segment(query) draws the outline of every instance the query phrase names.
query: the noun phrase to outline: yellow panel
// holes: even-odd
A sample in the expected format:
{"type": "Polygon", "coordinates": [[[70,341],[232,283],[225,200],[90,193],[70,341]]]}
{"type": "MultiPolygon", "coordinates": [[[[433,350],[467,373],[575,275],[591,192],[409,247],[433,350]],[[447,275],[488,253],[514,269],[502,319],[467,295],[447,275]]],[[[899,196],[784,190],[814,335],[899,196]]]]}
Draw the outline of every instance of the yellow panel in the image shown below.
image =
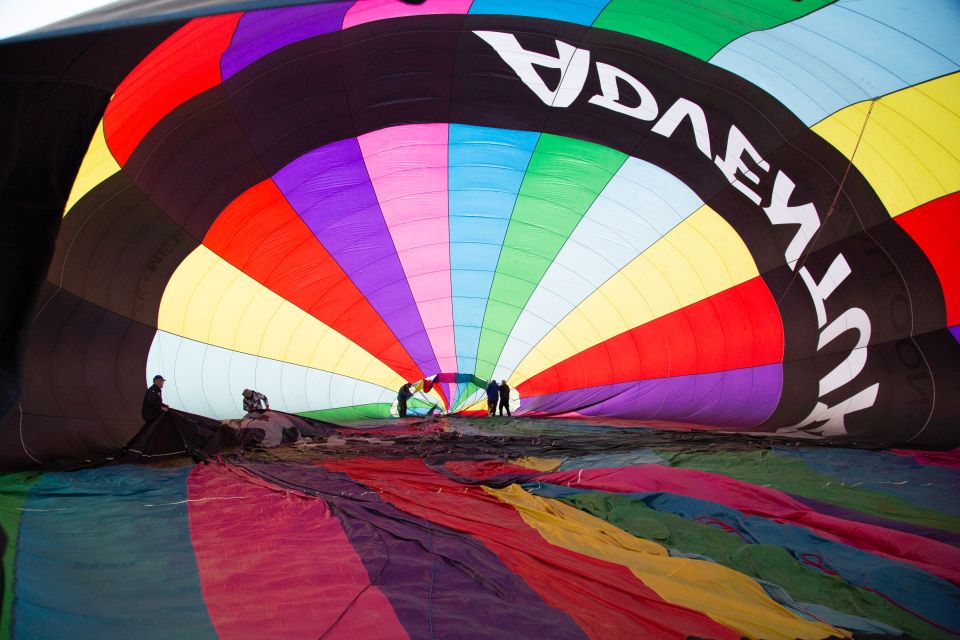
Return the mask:
{"type": "Polygon", "coordinates": [[[625,566],[641,581],[666,601],[705,613],[714,620],[752,638],[825,638],[835,636],[850,637],[845,631],[820,623],[803,620],[771,599],[757,582],[748,576],[718,564],[706,561],[671,557],[661,545],[634,536],[605,521],[559,501],[531,495],[515,484],[500,490],[484,487],[487,492],[515,508],[527,524],[536,529],[547,542],[585,555],[625,566]]]}
{"type": "Polygon", "coordinates": [[[481,399],[474,403],[461,409],[461,411],[481,411],[486,413],[488,410],[488,406],[486,396],[483,396],[481,399]]]}
{"type": "Polygon", "coordinates": [[[158,320],[158,329],[190,339],[239,352],[304,366],[362,380],[391,389],[398,388],[403,381],[398,375],[366,351],[331,328],[263,286],[201,245],[188,256],[172,276],[162,298],[158,320]]]}
{"type": "Polygon", "coordinates": [[[956,152],[960,147],[960,74],[953,74],[884,96],[877,100],[864,130],[863,124],[869,110],[870,102],[859,103],[843,109],[811,128],[849,158],[855,148],[862,128],[864,132],[853,163],[867,179],[893,217],[960,189],[960,158],[956,152]]]}
{"type": "Polygon", "coordinates": [[[606,282],[558,323],[523,360],[512,377],[517,384],[571,356],[633,328],[699,301],[757,276],[758,270],[748,249],[734,229],[708,206],[704,205],[606,282]]]}
{"type": "Polygon", "coordinates": [[[108,150],[105,138],[103,121],[101,120],[82,163],[68,199],[63,215],[66,216],[75,203],[96,186],[114,174],[120,171],[120,167],[108,150]]]}

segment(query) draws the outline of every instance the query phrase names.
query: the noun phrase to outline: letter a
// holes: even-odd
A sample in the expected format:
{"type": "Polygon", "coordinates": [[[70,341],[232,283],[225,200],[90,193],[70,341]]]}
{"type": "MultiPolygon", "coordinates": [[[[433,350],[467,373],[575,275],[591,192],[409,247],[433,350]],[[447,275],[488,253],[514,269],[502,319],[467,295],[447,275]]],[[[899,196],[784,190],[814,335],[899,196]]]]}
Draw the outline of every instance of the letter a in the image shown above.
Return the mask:
{"type": "Polygon", "coordinates": [[[579,95],[585,83],[589,70],[590,52],[556,40],[557,57],[528,51],[522,48],[513,34],[488,31],[474,31],[474,33],[490,45],[521,79],[546,105],[556,107],[568,107],[579,95]],[[561,80],[556,90],[551,91],[534,68],[535,65],[561,70],[561,80]]]}

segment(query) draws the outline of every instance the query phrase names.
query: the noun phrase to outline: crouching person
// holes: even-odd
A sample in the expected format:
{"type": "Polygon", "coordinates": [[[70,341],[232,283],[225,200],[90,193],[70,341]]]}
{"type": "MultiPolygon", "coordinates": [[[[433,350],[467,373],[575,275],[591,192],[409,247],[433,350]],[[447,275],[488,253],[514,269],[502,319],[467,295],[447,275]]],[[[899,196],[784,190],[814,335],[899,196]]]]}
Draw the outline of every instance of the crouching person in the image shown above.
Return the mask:
{"type": "Polygon", "coordinates": [[[249,414],[253,412],[262,412],[270,409],[267,397],[263,394],[251,389],[244,389],[242,393],[243,403],[243,409],[249,414]]]}

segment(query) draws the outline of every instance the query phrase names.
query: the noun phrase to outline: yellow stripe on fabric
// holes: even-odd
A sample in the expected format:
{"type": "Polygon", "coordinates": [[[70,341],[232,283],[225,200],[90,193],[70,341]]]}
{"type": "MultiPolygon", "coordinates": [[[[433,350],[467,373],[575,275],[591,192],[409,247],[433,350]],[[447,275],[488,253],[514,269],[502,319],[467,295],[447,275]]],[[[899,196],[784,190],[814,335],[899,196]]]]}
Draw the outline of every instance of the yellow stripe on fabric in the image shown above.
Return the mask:
{"type": "Polygon", "coordinates": [[[320,321],[265,287],[200,244],[181,264],[168,282],[161,301],[157,329],[197,341],[240,352],[339,374],[379,385],[389,389],[399,388],[404,380],[368,352],[320,321]]]}
{"type": "Polygon", "coordinates": [[[85,155],[74,183],[63,213],[64,218],[77,202],[99,184],[111,176],[120,171],[120,167],[108,149],[105,138],[103,120],[101,120],[85,155]]]}
{"type": "Polygon", "coordinates": [[[815,125],[811,128],[849,158],[856,147],[862,129],[863,135],[853,163],[867,179],[893,217],[947,194],[960,190],[960,81],[960,72],[902,90],[880,98],[874,104],[865,128],[863,124],[870,107],[870,101],[862,102],[843,109],[815,125]]]}
{"type": "Polygon", "coordinates": [[[521,362],[511,378],[515,386],[542,371],[580,352],[633,328],[699,301],[757,276],[758,271],[752,256],[740,237],[728,223],[708,205],[704,205],[612,277],[574,309],[547,334],[521,362]]]}
{"type": "Polygon", "coordinates": [[[726,625],[747,636],[755,638],[826,638],[832,636],[848,636],[844,631],[821,623],[804,620],[772,600],[755,580],[734,570],[708,561],[670,557],[666,549],[660,545],[634,536],[598,518],[559,501],[532,495],[515,484],[503,489],[483,488],[489,493],[515,508],[527,524],[536,529],[547,542],[591,557],[626,566],[640,580],[667,602],[702,612],[717,622],[726,625]]]}
{"type": "Polygon", "coordinates": [[[565,459],[550,458],[528,457],[524,456],[510,461],[511,464],[543,472],[551,472],[557,470],[565,459]]]}

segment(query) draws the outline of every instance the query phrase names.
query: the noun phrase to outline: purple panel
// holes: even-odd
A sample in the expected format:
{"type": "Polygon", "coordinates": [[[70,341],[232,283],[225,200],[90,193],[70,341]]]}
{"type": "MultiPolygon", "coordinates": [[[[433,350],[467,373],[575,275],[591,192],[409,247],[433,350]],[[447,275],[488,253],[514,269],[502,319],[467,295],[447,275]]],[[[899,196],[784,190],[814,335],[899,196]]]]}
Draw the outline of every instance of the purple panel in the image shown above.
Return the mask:
{"type": "Polygon", "coordinates": [[[429,375],[440,370],[369,178],[356,139],[352,138],[324,146],[299,158],[279,171],[274,177],[275,182],[290,204],[384,320],[424,374],[429,375]]]}
{"type": "Polygon", "coordinates": [[[221,58],[221,71],[224,80],[258,59],[289,44],[323,34],[340,30],[345,13],[352,6],[353,2],[334,3],[291,7],[246,13],[241,18],[230,45],[221,58]]]}
{"type": "Polygon", "coordinates": [[[552,413],[577,412],[582,414],[631,419],[661,420],[687,422],[729,428],[743,428],[755,426],[769,417],[777,407],[782,386],[782,365],[778,364],[720,372],[623,383],[605,386],[567,391],[521,399],[521,410],[552,413]]]}
{"type": "Polygon", "coordinates": [[[960,342],[960,326],[953,326],[955,327],[950,327],[950,331],[958,342],[960,342]]]}

